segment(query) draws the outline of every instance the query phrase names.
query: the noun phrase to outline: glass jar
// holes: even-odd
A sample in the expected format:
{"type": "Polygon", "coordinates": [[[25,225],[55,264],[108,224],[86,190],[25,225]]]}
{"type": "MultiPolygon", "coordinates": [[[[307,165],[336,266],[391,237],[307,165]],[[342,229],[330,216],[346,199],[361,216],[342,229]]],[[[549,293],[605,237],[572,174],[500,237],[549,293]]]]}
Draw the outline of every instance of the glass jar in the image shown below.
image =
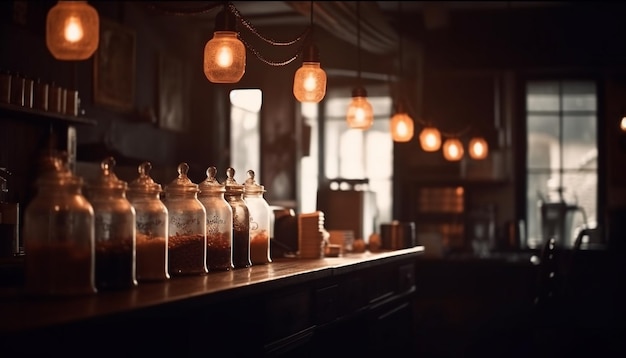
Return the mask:
{"type": "Polygon", "coordinates": [[[25,290],[26,294],[60,296],[90,294],[96,293],[95,278],[95,254],[94,211],[92,205],[82,194],[83,179],[72,174],[63,158],[57,155],[44,157],[40,174],[37,180],[37,194],[25,209],[23,230],[25,290]]]}
{"type": "Polygon", "coordinates": [[[206,210],[198,198],[199,187],[189,179],[187,175],[189,168],[188,163],[180,163],[177,168],[179,176],[165,187],[165,204],[168,211],[169,223],[168,252],[169,272],[171,276],[194,275],[202,275],[208,272],[206,264],[206,210]]]}
{"type": "Polygon", "coordinates": [[[238,184],[234,178],[235,171],[231,166],[226,170],[227,176],[225,183],[225,192],[224,196],[231,208],[233,220],[233,230],[232,255],[234,268],[243,268],[252,266],[250,258],[250,244],[249,221],[249,212],[243,197],[243,185],[238,184]]]}
{"type": "Polygon", "coordinates": [[[95,219],[95,248],[96,258],[95,269],[96,287],[100,290],[110,290],[130,288],[137,285],[135,260],[136,254],[136,215],[135,210],[126,197],[127,182],[118,179],[113,170],[115,163],[114,157],[107,157],[100,163],[101,175],[89,185],[88,197],[93,206],[95,219]]]}
{"type": "Polygon", "coordinates": [[[225,189],[224,185],[219,183],[216,178],[217,170],[215,167],[209,167],[206,172],[207,177],[203,182],[199,184],[200,191],[198,198],[204,206],[206,211],[207,263],[208,271],[224,271],[234,268],[232,258],[232,249],[233,231],[232,212],[230,206],[224,197],[225,189]]]}
{"type": "Polygon", "coordinates": [[[157,281],[162,281],[170,278],[168,268],[168,211],[165,205],[159,198],[163,188],[151,178],[149,173],[152,167],[151,162],[143,162],[138,167],[139,176],[129,184],[127,196],[136,213],[136,274],[138,282],[157,281]]]}
{"type": "Polygon", "coordinates": [[[269,205],[263,196],[265,190],[263,185],[260,185],[255,182],[255,174],[253,170],[247,170],[247,178],[245,182],[243,196],[249,211],[250,221],[249,227],[250,237],[250,257],[253,265],[271,263],[269,235],[270,229],[270,209],[269,205]]]}

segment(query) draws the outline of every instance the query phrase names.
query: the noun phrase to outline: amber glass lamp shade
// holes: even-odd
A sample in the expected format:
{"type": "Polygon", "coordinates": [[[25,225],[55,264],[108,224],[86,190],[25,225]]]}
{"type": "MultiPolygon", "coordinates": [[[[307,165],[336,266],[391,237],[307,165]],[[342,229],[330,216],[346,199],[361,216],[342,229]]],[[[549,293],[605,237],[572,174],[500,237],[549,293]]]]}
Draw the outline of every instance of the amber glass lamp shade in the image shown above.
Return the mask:
{"type": "Polygon", "coordinates": [[[421,147],[424,151],[431,152],[437,151],[441,146],[441,135],[438,129],[434,127],[424,127],[420,133],[419,140],[420,138],[420,143],[421,147]]]}
{"type": "Polygon", "coordinates": [[[414,134],[414,125],[413,120],[407,113],[401,112],[402,113],[397,113],[392,117],[390,127],[391,132],[393,141],[398,142],[407,142],[411,140],[414,134]]]}
{"type": "Polygon", "coordinates": [[[208,80],[213,83],[238,83],[245,73],[246,55],[245,45],[239,40],[235,31],[215,31],[212,39],[207,42],[204,49],[204,73],[208,80]]]}
{"type": "Polygon", "coordinates": [[[485,139],[481,137],[475,137],[470,140],[469,145],[469,154],[471,158],[477,160],[481,160],[486,158],[488,154],[488,145],[485,139]]]}
{"type": "Polygon", "coordinates": [[[443,144],[443,154],[445,159],[449,161],[459,161],[463,157],[464,151],[462,144],[459,139],[455,138],[448,138],[443,144]]]}
{"type": "Polygon", "coordinates": [[[316,46],[311,44],[312,45],[307,46],[303,55],[304,60],[301,67],[296,72],[294,76],[293,89],[293,93],[296,99],[301,102],[307,102],[318,103],[324,98],[326,91],[327,76],[325,72],[321,67],[319,59],[319,54],[316,46]]]}
{"type": "Polygon", "coordinates": [[[47,15],[46,26],[46,45],[52,55],[58,60],[84,60],[89,58],[97,50],[99,43],[99,16],[96,10],[85,1],[59,1],[49,11],[47,15]]]}
{"type": "Polygon", "coordinates": [[[362,87],[358,87],[353,90],[351,103],[349,105],[347,113],[347,123],[350,128],[357,129],[369,129],[373,124],[373,109],[370,103],[367,99],[367,95],[366,90],[362,87]]]}

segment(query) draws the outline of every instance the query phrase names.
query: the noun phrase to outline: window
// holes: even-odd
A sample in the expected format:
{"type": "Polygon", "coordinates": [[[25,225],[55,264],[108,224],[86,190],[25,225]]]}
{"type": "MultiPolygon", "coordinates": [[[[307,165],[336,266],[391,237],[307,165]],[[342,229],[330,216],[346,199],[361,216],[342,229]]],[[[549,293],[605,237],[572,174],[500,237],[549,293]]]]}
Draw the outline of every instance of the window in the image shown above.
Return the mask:
{"type": "Polygon", "coordinates": [[[231,113],[231,135],[230,142],[231,160],[232,166],[235,170],[235,178],[239,184],[244,182],[247,177],[245,173],[249,170],[254,170],[256,178],[261,178],[260,167],[260,111],[262,103],[262,94],[260,89],[238,89],[230,91],[231,113]]]}
{"type": "Polygon", "coordinates": [[[528,246],[533,249],[544,243],[545,229],[551,219],[546,212],[542,215],[541,207],[546,203],[565,202],[568,209],[564,218],[565,222],[562,245],[571,246],[579,230],[586,226],[592,228],[596,226],[597,212],[598,157],[597,134],[597,99],[595,82],[585,81],[530,81],[526,87],[527,158],[526,164],[527,182],[527,218],[528,246]]]}
{"type": "MultiPolygon", "coordinates": [[[[351,97],[340,97],[330,98],[323,102],[325,106],[324,141],[325,148],[323,162],[326,179],[342,178],[347,179],[369,179],[369,190],[376,192],[377,223],[392,222],[392,201],[393,143],[389,130],[392,101],[390,97],[382,96],[368,98],[373,107],[375,117],[374,125],[366,131],[347,128],[345,116],[351,97]]],[[[303,103],[301,109],[305,125],[310,128],[310,150],[309,155],[302,158],[301,167],[300,208],[302,212],[311,212],[316,210],[316,199],[318,184],[319,137],[318,110],[317,104],[307,104],[303,103]]]]}

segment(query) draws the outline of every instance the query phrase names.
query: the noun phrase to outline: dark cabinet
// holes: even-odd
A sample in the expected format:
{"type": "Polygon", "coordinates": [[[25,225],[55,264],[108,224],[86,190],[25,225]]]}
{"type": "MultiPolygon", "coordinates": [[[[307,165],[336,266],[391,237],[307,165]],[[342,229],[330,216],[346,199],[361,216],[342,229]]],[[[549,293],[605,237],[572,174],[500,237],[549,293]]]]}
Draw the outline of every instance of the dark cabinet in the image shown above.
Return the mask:
{"type": "Polygon", "coordinates": [[[171,279],[167,282],[141,285],[129,291],[99,293],[93,297],[54,300],[6,299],[0,307],[0,342],[14,356],[60,353],[66,356],[170,355],[180,357],[192,356],[305,357],[336,356],[342,354],[369,356],[374,353],[402,352],[404,357],[414,345],[413,301],[416,293],[415,273],[416,261],[424,248],[416,247],[390,252],[355,254],[343,257],[318,260],[278,259],[272,263],[228,272],[218,272],[199,277],[186,277],[171,279]]]}

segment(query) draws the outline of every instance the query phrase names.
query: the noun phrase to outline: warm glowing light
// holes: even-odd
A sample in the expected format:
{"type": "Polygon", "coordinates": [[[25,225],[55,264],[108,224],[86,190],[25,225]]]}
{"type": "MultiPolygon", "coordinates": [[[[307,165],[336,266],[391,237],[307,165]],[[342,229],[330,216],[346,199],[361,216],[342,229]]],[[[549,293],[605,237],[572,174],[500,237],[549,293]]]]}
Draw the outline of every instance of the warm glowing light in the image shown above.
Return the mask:
{"type": "Polygon", "coordinates": [[[392,117],[390,125],[391,129],[392,139],[397,142],[407,142],[411,140],[413,136],[414,132],[414,126],[413,119],[406,113],[397,113],[392,117]]]}
{"type": "Polygon", "coordinates": [[[79,18],[72,16],[67,20],[64,33],[64,36],[67,41],[74,43],[81,40],[83,38],[84,34],[81,22],[79,18]]]}
{"type": "Polygon", "coordinates": [[[353,98],[348,108],[347,115],[347,120],[349,128],[358,129],[369,129],[373,124],[373,109],[370,103],[367,99],[367,97],[359,96],[353,98]]]}
{"type": "Polygon", "coordinates": [[[486,158],[488,154],[488,145],[484,138],[480,137],[475,137],[470,140],[469,145],[469,154],[472,159],[480,160],[486,158]]]}
{"type": "Polygon", "coordinates": [[[441,135],[438,129],[433,127],[426,127],[421,130],[419,138],[421,147],[424,151],[431,152],[437,151],[441,146],[441,135]]]}
{"type": "Polygon", "coordinates": [[[463,157],[464,151],[463,147],[459,139],[453,138],[448,138],[443,144],[443,152],[444,158],[450,161],[458,161],[463,157]]]}
{"type": "Polygon", "coordinates": [[[245,73],[246,53],[244,45],[238,38],[236,32],[232,31],[215,31],[212,39],[206,43],[204,51],[204,62],[203,66],[205,75],[210,82],[217,83],[238,83],[245,73]]]}
{"type": "Polygon", "coordinates": [[[311,102],[318,103],[324,98],[326,91],[327,76],[324,70],[320,66],[320,62],[303,62],[302,66],[296,72],[294,76],[293,89],[293,93],[296,99],[301,102],[311,102]]]}
{"type": "Polygon", "coordinates": [[[55,6],[51,8],[47,15],[46,26],[46,44],[51,54],[58,60],[84,60],[90,57],[97,50],[99,43],[99,16],[96,10],[85,1],[59,1],[55,6]]]}
{"type": "Polygon", "coordinates": [[[624,132],[626,132],[626,116],[624,116],[621,120],[620,125],[620,129],[624,132]]]}
{"type": "Polygon", "coordinates": [[[232,50],[228,47],[227,46],[223,46],[221,47],[220,47],[217,53],[215,62],[216,62],[219,67],[224,68],[231,66],[234,63],[232,50]]]}

